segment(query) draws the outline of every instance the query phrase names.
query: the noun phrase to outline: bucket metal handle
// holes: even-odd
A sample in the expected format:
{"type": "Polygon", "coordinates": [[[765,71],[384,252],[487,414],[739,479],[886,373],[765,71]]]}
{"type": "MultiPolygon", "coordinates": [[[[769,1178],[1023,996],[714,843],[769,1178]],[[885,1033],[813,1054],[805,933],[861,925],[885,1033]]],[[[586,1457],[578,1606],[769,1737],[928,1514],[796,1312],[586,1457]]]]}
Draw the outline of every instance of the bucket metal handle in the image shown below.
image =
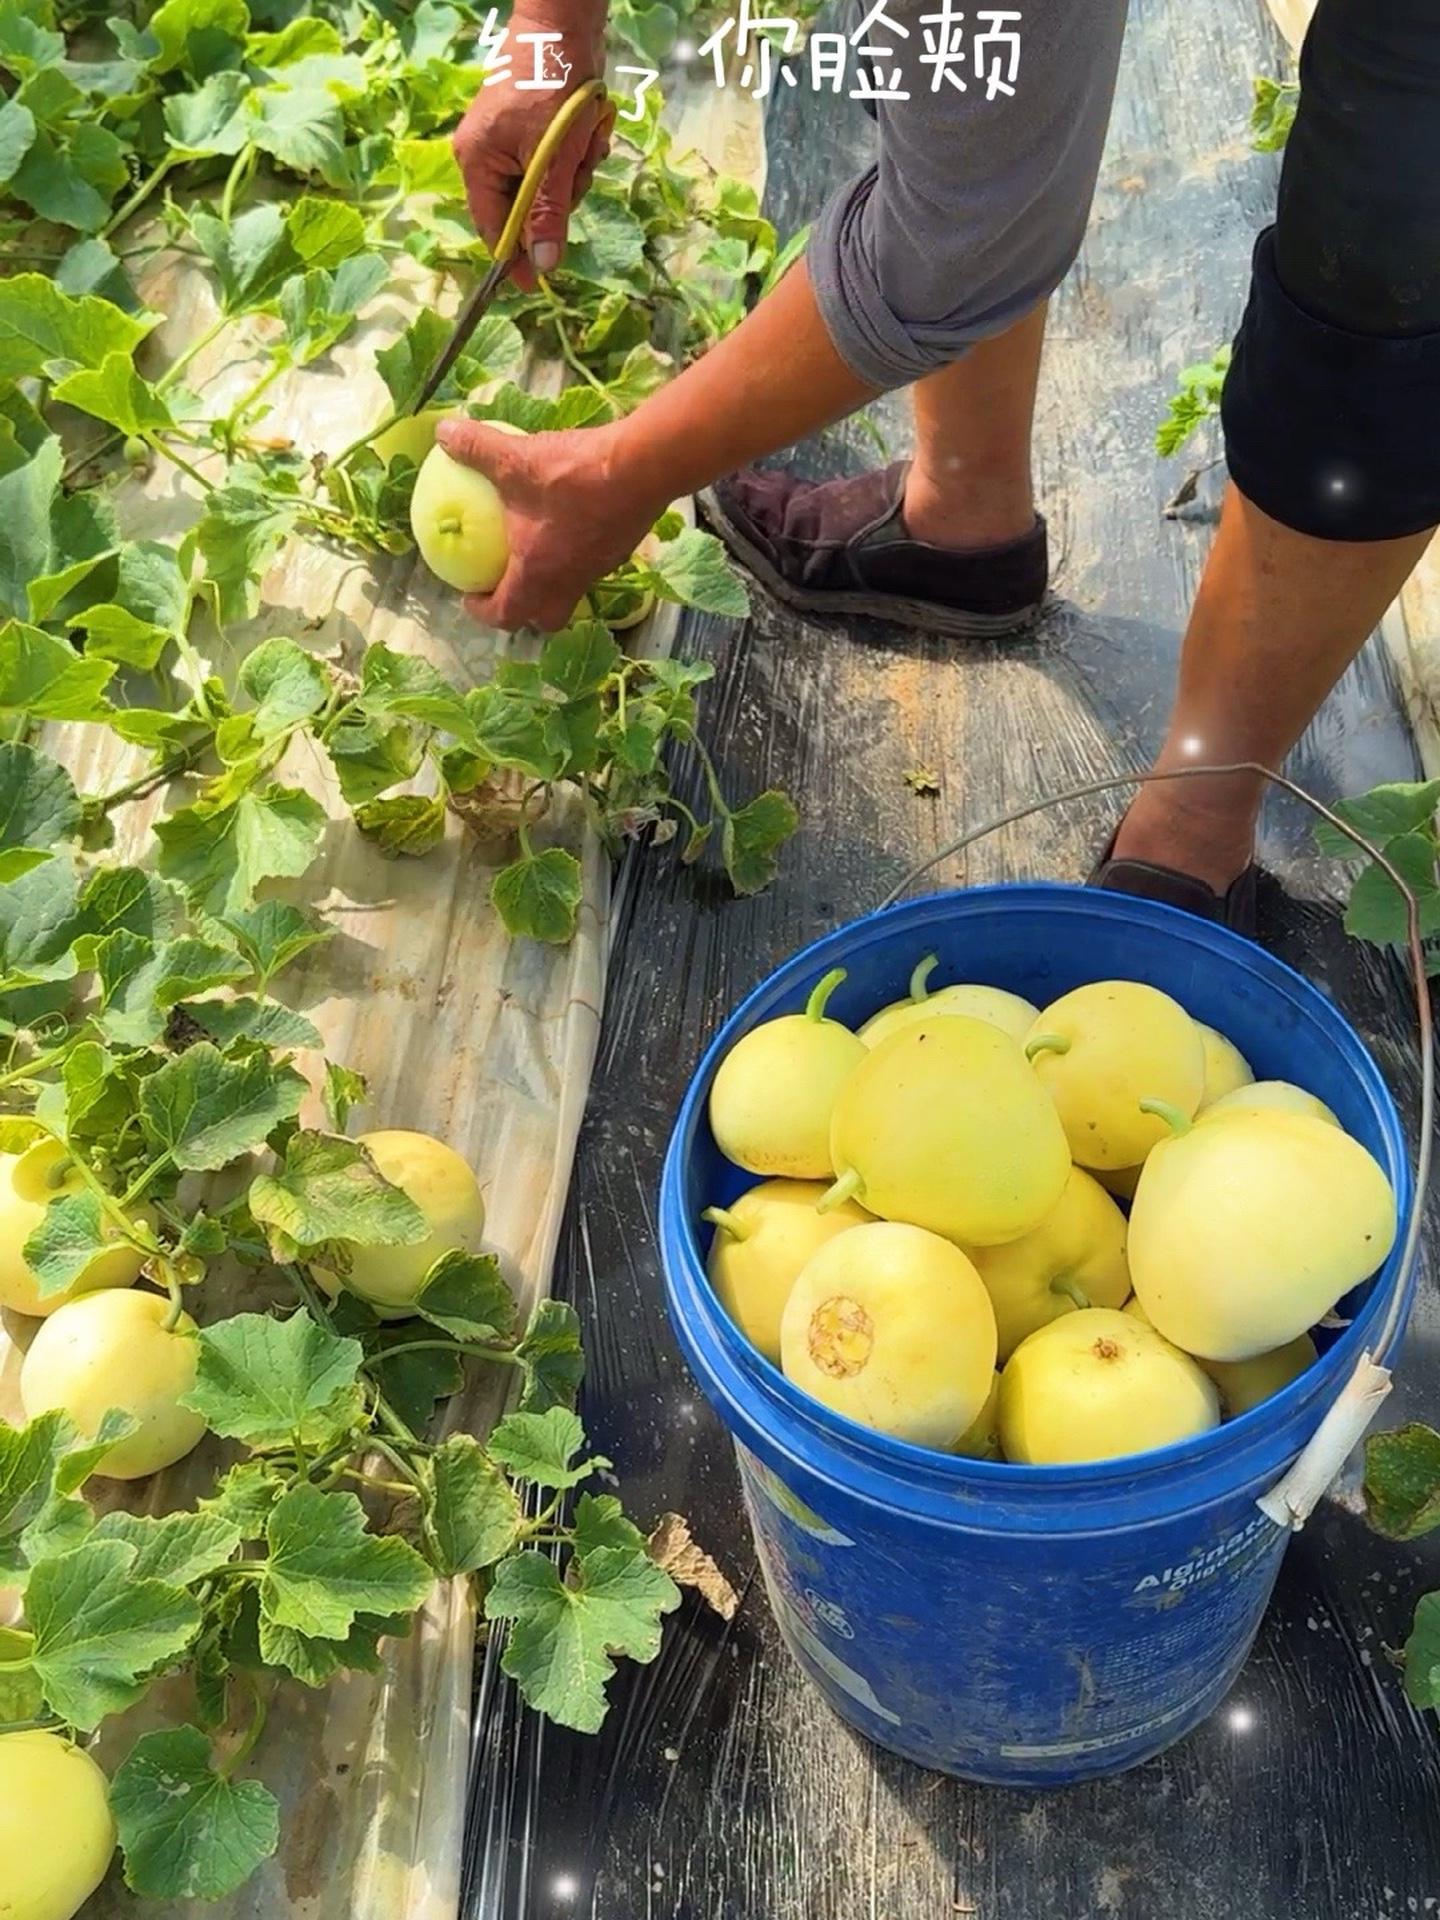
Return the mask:
{"type": "Polygon", "coordinates": [[[1116,776],[1089,782],[1021,805],[955,837],[909,871],[879,905],[887,909],[932,868],[1006,826],[1080,799],[1168,780],[1243,774],[1255,775],[1296,798],[1384,870],[1406,903],[1406,947],[1414,987],[1421,1067],[1421,1105],[1411,1204],[1400,1258],[1380,1328],[1304,1450],[1285,1476],[1256,1503],[1275,1524],[1299,1531],[1367,1429],[1393,1384],[1388,1361],[1399,1332],[1404,1300],[1417,1262],[1431,1167],[1435,1101],[1432,1018],[1418,903],[1410,884],[1381,850],[1296,782],[1257,762],[1243,761],[1116,776]]]}

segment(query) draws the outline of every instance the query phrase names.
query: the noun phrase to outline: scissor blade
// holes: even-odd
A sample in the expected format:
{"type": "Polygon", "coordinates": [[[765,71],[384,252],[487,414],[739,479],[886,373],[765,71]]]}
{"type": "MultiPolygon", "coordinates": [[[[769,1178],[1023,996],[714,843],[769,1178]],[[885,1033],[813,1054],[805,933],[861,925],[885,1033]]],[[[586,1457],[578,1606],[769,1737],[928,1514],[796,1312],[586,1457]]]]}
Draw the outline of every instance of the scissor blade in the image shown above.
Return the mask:
{"type": "Polygon", "coordinates": [[[497,260],[461,309],[448,342],[436,361],[409,410],[412,415],[422,411],[434,397],[453,368],[508,274],[511,261],[497,260]]]}

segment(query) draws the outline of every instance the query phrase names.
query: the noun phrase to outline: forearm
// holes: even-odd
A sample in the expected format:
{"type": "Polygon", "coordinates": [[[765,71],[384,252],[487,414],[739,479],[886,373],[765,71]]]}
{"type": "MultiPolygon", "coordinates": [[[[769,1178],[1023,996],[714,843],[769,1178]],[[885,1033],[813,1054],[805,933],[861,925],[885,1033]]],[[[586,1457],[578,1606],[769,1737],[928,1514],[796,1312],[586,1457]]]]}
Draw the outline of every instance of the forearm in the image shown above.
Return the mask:
{"type": "Polygon", "coordinates": [[[797,442],[875,398],[875,390],[862,382],[841,359],[823,325],[803,259],[733,332],[609,431],[615,480],[659,511],[672,500],[710,484],[722,475],[797,442]]]}

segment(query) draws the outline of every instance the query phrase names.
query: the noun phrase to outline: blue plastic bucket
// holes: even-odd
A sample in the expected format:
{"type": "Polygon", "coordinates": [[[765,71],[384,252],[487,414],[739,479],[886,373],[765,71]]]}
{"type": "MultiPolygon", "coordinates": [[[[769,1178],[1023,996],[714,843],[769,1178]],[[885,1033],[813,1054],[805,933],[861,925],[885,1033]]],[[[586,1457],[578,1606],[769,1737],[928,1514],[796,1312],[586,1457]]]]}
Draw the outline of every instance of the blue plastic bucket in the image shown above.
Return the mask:
{"type": "Polygon", "coordinates": [[[747,1506],[772,1608],[794,1658],[844,1719],[881,1745],[924,1765],[982,1782],[1044,1788],[1120,1771],[1160,1752],[1211,1714],[1237,1677],[1265,1609],[1289,1535],[1255,1505],[1299,1455],[1375,1332],[1399,1272],[1400,1253],[1345,1305],[1355,1318],[1302,1377],[1262,1405],[1197,1440],[1120,1461],[1048,1469],[950,1458],[867,1431],[803,1396],[737,1332],[707,1283],[704,1206],[729,1203],[753,1181],[719,1155],[705,1117],[709,1088],[720,1058],[753,1025],[802,1007],[812,986],[835,965],[848,969],[828,1011],[853,1024],[904,993],[917,959],[938,952],[935,986],[962,979],[1009,988],[1042,1005],[1084,981],[1122,977],[1155,984],[1235,1041],[1261,1078],[1290,1078],[1320,1096],[1386,1168],[1404,1219],[1412,1186],[1400,1120],[1376,1063],[1350,1024],[1314,987],[1269,954],[1219,927],[1130,896],[1051,884],[984,887],[920,898],[847,926],[797,954],[750,995],[715,1039],[687,1091],[667,1154],[661,1196],[661,1239],[671,1317],[692,1370],[736,1440],[747,1506]]]}

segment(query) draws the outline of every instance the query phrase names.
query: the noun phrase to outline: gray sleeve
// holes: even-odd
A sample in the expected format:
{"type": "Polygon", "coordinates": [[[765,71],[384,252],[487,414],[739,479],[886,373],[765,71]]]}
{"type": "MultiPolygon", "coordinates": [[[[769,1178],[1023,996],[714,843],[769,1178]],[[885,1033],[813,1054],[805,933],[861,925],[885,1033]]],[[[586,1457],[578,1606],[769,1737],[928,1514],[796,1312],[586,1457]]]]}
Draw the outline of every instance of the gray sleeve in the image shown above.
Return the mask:
{"type": "MultiPolygon", "coordinates": [[[[926,17],[939,0],[888,0],[888,17],[909,29],[909,40],[887,42],[897,50],[910,100],[877,103],[878,161],[831,199],[817,220],[807,251],[808,269],[824,323],[842,359],[865,383],[883,391],[908,384],[959,358],[970,344],[1003,331],[1055,288],[1075,258],[1083,236],[1104,145],[1124,25],[1126,0],[1009,0],[1022,14],[1015,94],[990,99],[970,68],[964,94],[945,83],[935,91],[933,69],[920,64],[926,17]]],[[[983,24],[984,9],[964,8],[966,38],[983,24]]],[[[866,43],[888,44],[878,25],[866,43]]]]}

